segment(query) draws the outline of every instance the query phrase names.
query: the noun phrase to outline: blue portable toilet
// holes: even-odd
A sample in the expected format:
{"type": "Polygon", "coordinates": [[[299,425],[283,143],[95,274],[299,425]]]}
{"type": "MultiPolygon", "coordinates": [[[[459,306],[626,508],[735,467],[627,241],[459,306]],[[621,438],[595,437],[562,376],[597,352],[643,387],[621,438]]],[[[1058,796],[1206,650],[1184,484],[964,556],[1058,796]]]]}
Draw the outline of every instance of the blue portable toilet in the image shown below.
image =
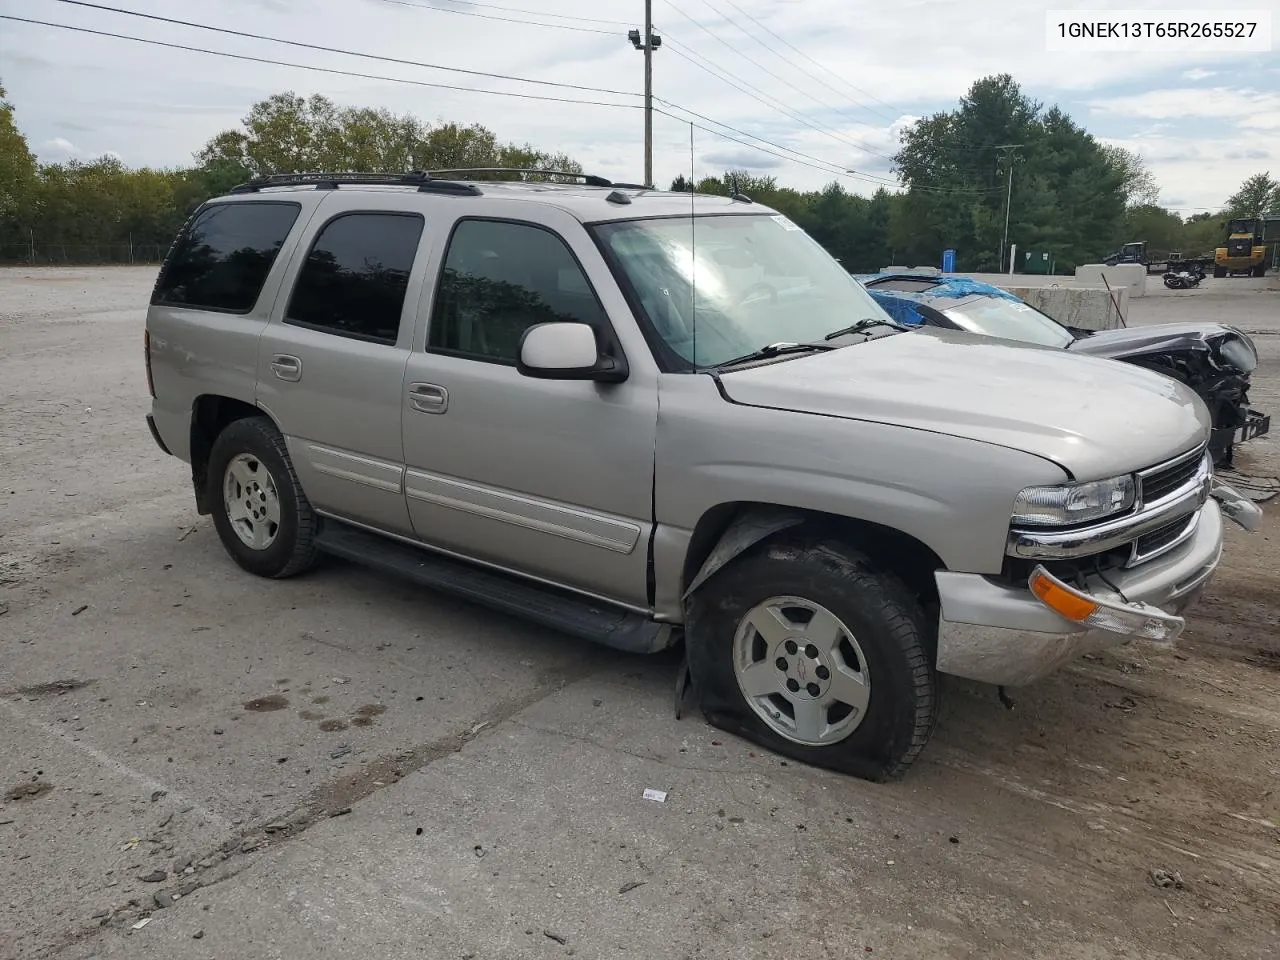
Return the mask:
{"type": "Polygon", "coordinates": [[[943,250],[941,270],[944,273],[955,273],[955,263],[956,251],[952,249],[943,250]]]}

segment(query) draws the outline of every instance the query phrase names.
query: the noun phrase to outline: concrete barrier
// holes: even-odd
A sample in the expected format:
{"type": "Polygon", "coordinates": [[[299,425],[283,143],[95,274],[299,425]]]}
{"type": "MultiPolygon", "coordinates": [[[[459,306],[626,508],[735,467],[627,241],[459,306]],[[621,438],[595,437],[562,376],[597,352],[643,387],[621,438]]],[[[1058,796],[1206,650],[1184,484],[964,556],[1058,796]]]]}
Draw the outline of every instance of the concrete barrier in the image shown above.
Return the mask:
{"type": "Polygon", "coordinates": [[[1122,264],[1111,266],[1100,264],[1085,264],[1077,267],[1075,271],[1076,283],[1094,286],[1104,286],[1103,276],[1111,287],[1124,286],[1129,290],[1130,297],[1144,297],[1147,276],[1146,267],[1141,264],[1122,264]]]}
{"type": "Polygon", "coordinates": [[[1113,285],[1110,292],[1103,286],[1090,287],[1072,286],[1021,286],[1000,283],[1001,287],[1062,324],[1090,330],[1116,329],[1125,326],[1127,322],[1129,287],[1113,285]]]}

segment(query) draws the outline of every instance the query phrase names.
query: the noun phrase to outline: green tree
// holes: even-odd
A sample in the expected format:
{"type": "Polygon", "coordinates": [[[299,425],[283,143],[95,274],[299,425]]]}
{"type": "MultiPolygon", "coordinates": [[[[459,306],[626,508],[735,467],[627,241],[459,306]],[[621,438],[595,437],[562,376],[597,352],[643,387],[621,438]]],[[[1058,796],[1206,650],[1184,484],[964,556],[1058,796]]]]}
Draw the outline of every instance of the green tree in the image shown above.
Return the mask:
{"type": "Polygon", "coordinates": [[[13,107],[7,100],[5,88],[0,83],[0,236],[14,236],[33,213],[34,192],[38,165],[25,137],[16,126],[13,107]]]}
{"type": "Polygon", "coordinates": [[[1117,247],[1122,243],[1133,241],[1147,241],[1149,251],[1158,254],[1173,252],[1193,254],[1199,247],[1188,243],[1187,225],[1178,214],[1156,205],[1148,203],[1129,207],[1125,215],[1122,234],[1117,238],[1117,247]]]}
{"type": "Polygon", "coordinates": [[[889,222],[889,238],[900,259],[932,264],[945,246],[957,249],[958,268],[979,271],[995,269],[1001,260],[1000,249],[1007,215],[1010,241],[1023,249],[1049,249],[1063,269],[1098,257],[1113,243],[1129,200],[1150,197],[1155,185],[1139,156],[1102,145],[1056,106],[1048,108],[1027,96],[1007,73],[976,80],[955,110],[925,117],[904,132],[894,166],[907,188],[906,197],[889,222]],[[1013,195],[1007,191],[1012,163],[1013,195]]]}
{"type": "MultiPolygon", "coordinates": [[[[320,95],[305,98],[287,91],[255,103],[243,120],[241,129],[221,131],[195,156],[203,170],[242,170],[252,176],[313,171],[348,172],[399,172],[415,170],[503,167],[522,169],[549,169],[581,174],[581,167],[565,154],[544,152],[529,144],[501,143],[493,132],[480,125],[445,124],[432,128],[410,114],[396,115],[384,109],[343,107],[320,95]]],[[[526,179],[548,179],[531,175],[526,179]]]]}
{"type": "Polygon", "coordinates": [[[1269,171],[1252,175],[1243,182],[1240,187],[1226,202],[1225,218],[1240,217],[1255,217],[1271,211],[1274,207],[1280,207],[1280,183],[1270,176],[1269,171]]]}

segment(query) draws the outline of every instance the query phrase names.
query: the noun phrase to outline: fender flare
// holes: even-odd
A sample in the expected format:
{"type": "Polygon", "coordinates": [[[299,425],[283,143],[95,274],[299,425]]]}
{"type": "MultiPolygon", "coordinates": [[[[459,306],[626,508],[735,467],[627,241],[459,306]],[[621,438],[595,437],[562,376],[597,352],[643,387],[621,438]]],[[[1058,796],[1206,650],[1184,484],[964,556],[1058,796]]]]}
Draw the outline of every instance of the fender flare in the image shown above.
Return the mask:
{"type": "Polygon", "coordinates": [[[751,547],[778,532],[805,523],[806,517],[794,511],[780,508],[754,507],[737,516],[722,535],[681,598],[684,602],[712,576],[725,567],[728,563],[751,547]]]}

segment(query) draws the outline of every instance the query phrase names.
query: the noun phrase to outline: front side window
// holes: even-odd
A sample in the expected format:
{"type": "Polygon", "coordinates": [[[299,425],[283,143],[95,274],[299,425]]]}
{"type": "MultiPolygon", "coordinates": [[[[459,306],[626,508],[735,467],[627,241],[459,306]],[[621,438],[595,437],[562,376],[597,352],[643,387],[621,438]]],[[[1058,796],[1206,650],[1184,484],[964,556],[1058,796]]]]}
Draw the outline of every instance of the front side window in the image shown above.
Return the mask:
{"type": "Polygon", "coordinates": [[[1046,315],[1027,304],[999,297],[980,297],[950,308],[935,304],[944,315],[963,330],[988,336],[1046,346],[1065,347],[1076,339],[1070,332],[1046,315]]]}
{"type": "Polygon", "coordinates": [[[536,324],[548,322],[581,322],[602,330],[606,323],[604,311],[581,267],[563,240],[551,231],[533,225],[499,221],[463,220],[455,228],[445,259],[434,304],[427,349],[493,362],[515,363],[524,331],[536,324]]]}
{"type": "Polygon", "coordinates": [[[890,320],[864,287],[813,239],[782,215],[739,214],[630,220],[599,224],[593,228],[632,289],[652,327],[676,356],[698,368],[716,366],[773,344],[816,342],[863,319],[890,320]]]}
{"type": "Polygon", "coordinates": [[[198,213],[177,240],[157,281],[151,302],[190,308],[242,313],[250,312],[256,303],[269,272],[301,209],[300,204],[289,202],[246,201],[212,205],[198,213]]]}
{"type": "Polygon", "coordinates": [[[353,213],[338,215],[321,229],[298,277],[286,316],[286,322],[359,339],[391,344],[397,342],[409,277],[425,224],[419,214],[379,213],[353,213]]]}

